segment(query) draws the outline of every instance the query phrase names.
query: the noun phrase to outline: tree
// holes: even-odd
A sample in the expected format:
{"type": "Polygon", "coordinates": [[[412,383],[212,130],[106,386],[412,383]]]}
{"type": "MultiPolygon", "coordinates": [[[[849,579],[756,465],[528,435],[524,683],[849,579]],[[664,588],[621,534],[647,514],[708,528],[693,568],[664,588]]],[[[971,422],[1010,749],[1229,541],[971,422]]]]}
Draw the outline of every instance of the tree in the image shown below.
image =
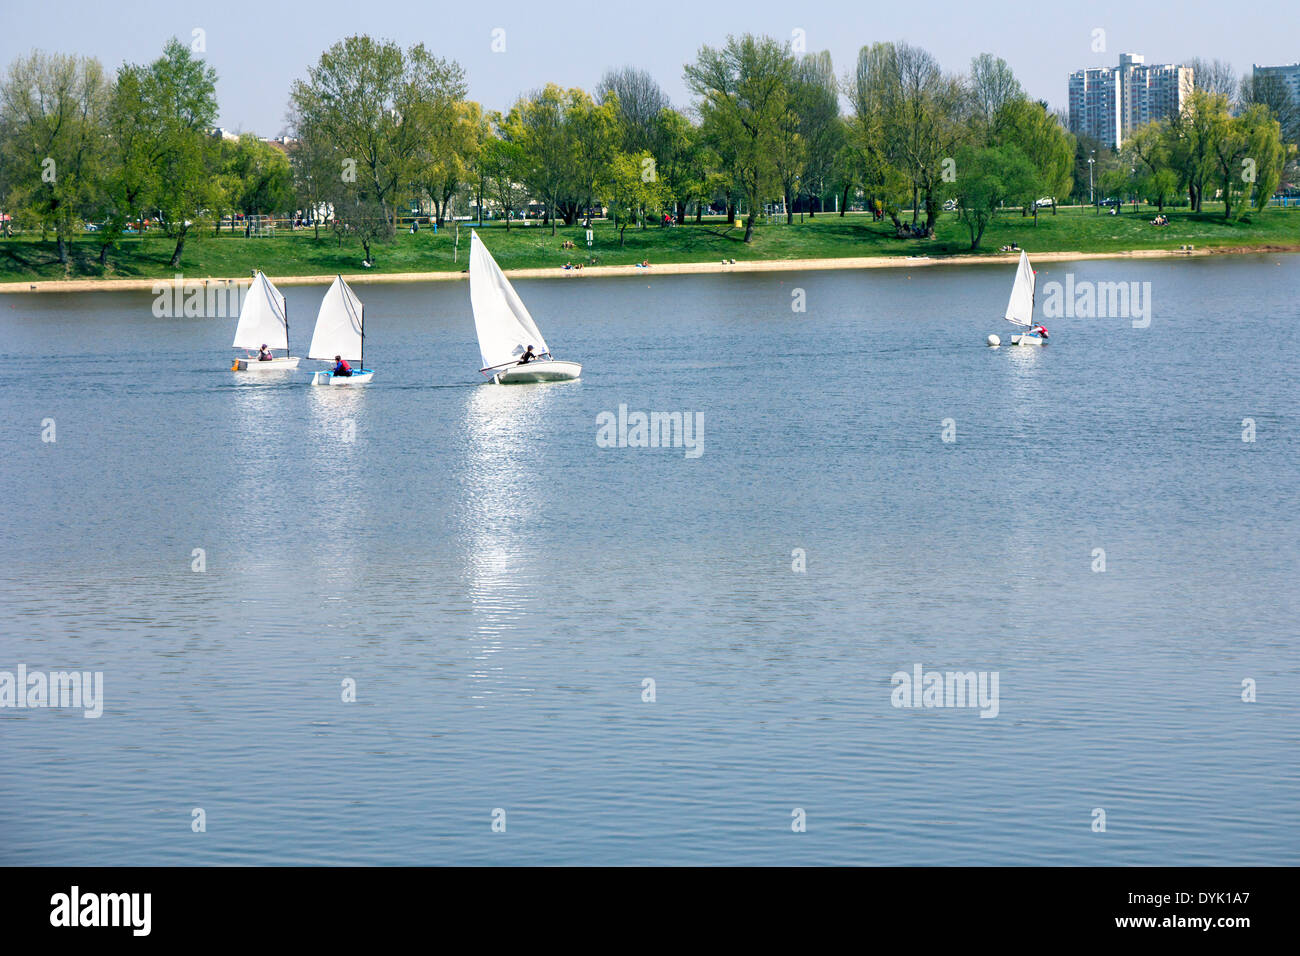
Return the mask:
{"type": "Polygon", "coordinates": [[[562,214],[567,225],[572,225],[581,207],[593,200],[596,185],[604,176],[616,150],[619,132],[617,95],[610,93],[599,106],[581,89],[563,90],[554,83],[520,99],[500,126],[502,137],[519,146],[523,161],[522,180],[545,205],[547,221],[555,234],[555,215],[562,214]]]}
{"type": "Polygon", "coordinates": [[[688,87],[701,98],[698,107],[705,133],[729,164],[737,188],[749,205],[743,241],[752,242],[753,228],[763,201],[774,191],[779,179],[775,159],[783,130],[789,130],[789,93],[794,63],[787,46],[772,39],[745,34],[742,38],[730,37],[723,48],[702,47],[695,63],[686,66],[685,75],[688,87]]]}
{"type": "Polygon", "coordinates": [[[987,227],[1004,204],[1021,205],[1031,201],[1040,177],[1030,160],[1014,145],[995,147],[962,147],[955,158],[958,173],[956,179],[949,187],[952,196],[957,202],[959,220],[967,227],[972,250],[977,249],[987,227]]]}
{"type": "Polygon", "coordinates": [[[157,187],[158,161],[163,145],[155,130],[144,124],[150,112],[144,100],[146,68],[138,66],[125,65],[119,69],[108,109],[108,133],[105,144],[105,160],[106,174],[103,181],[103,220],[97,236],[100,243],[100,265],[106,265],[109,250],[120,240],[129,222],[139,221],[143,229],[147,202],[157,187]]]}
{"type": "Polygon", "coordinates": [[[662,184],[656,179],[647,178],[645,160],[651,157],[647,150],[637,154],[619,153],[613,158],[605,172],[601,184],[602,192],[609,204],[610,215],[618,229],[620,249],[624,244],[624,234],[627,227],[639,221],[643,223],[648,212],[659,209],[664,199],[662,184]]]}
{"type": "Polygon", "coordinates": [[[603,102],[598,105],[585,91],[569,90],[565,119],[565,131],[571,143],[570,152],[573,159],[568,169],[567,196],[561,201],[560,208],[566,225],[572,225],[593,206],[599,185],[608,175],[610,165],[617,153],[620,136],[618,99],[615,93],[609,92],[603,102]]]}
{"type": "Polygon", "coordinates": [[[289,126],[299,134],[290,147],[289,157],[297,200],[312,221],[314,238],[319,238],[319,229],[322,218],[333,218],[333,201],[339,197],[341,192],[343,164],[337,150],[328,139],[311,128],[305,118],[290,111],[289,126]]]}
{"type": "Polygon", "coordinates": [[[35,52],[14,62],[0,89],[0,127],[3,131],[3,161],[14,199],[29,211],[43,229],[52,227],[56,234],[59,263],[68,264],[70,239],[86,211],[99,197],[110,87],[97,60],[35,52]]]}
{"type": "Polygon", "coordinates": [[[792,109],[798,119],[798,134],[804,146],[802,178],[803,192],[809,199],[808,207],[810,216],[814,215],[811,199],[816,196],[819,209],[832,177],[836,156],[846,140],[847,131],[839,113],[839,92],[829,51],[805,56],[796,62],[792,109]]]}
{"type": "Polygon", "coordinates": [[[1279,123],[1283,142],[1294,146],[1300,143],[1300,101],[1291,91],[1282,78],[1274,74],[1255,74],[1243,79],[1239,99],[1243,109],[1258,103],[1267,106],[1273,116],[1279,123]]]}
{"type": "Polygon", "coordinates": [[[441,225],[446,218],[448,203],[461,185],[470,180],[486,128],[481,106],[474,102],[456,101],[446,103],[431,113],[429,120],[430,134],[417,149],[412,184],[421,188],[433,203],[437,223],[441,225]]]}
{"type": "Polygon", "coordinates": [[[153,167],[150,179],[149,198],[167,236],[176,240],[170,267],[179,268],[186,240],[192,227],[204,220],[216,198],[217,183],[214,175],[218,156],[217,142],[208,133],[216,118],[215,71],[193,56],[189,48],[173,37],[164,48],[163,55],[144,68],[135,68],[139,84],[139,99],[127,102],[139,112],[126,118],[146,131],[147,146],[143,149],[153,167]]]}
{"type": "Polygon", "coordinates": [[[1230,102],[1239,91],[1238,77],[1229,63],[1218,59],[1208,60],[1201,58],[1193,58],[1185,64],[1192,69],[1194,89],[1212,95],[1220,95],[1230,102]]]}
{"type": "Polygon", "coordinates": [[[1265,104],[1255,104],[1245,109],[1237,116],[1217,115],[1214,121],[1211,150],[1224,202],[1224,218],[1232,220],[1235,207],[1237,219],[1243,214],[1253,191],[1255,209],[1262,209],[1280,181],[1286,150],[1281,140],[1280,126],[1265,104]]]}
{"type": "Polygon", "coordinates": [[[294,198],[291,166],[287,154],[275,146],[251,134],[243,134],[235,145],[233,171],[236,185],[235,206],[241,212],[255,214],[272,214],[289,210],[294,198]]]}
{"type": "MultiPolygon", "coordinates": [[[[1020,98],[1007,101],[1000,109],[995,125],[999,131],[997,142],[1001,145],[1014,146],[1029,160],[1036,173],[1036,195],[1051,197],[1054,216],[1058,196],[1069,195],[1073,188],[1074,176],[1074,138],[1059,122],[1043,103],[1020,98]]],[[[1038,208],[1036,203],[1031,207],[1036,221],[1038,208]]]]}
{"type": "Polygon", "coordinates": [[[706,197],[708,174],[708,160],[702,154],[707,151],[699,132],[684,114],[672,108],[663,108],[655,119],[651,137],[653,145],[650,152],[653,159],[655,175],[662,185],[665,199],[674,203],[676,215],[679,222],[685,219],[687,204],[693,200],[702,204],[706,197]]]}
{"type": "Polygon", "coordinates": [[[912,226],[905,234],[931,235],[940,210],[939,196],[943,190],[946,165],[966,132],[960,115],[967,96],[958,80],[943,74],[936,60],[927,51],[905,44],[878,43],[860,50],[852,94],[864,144],[871,162],[885,181],[891,178],[886,168],[891,166],[908,178],[911,193],[912,226]],[[917,228],[921,205],[925,208],[925,226],[917,228]]]}
{"type": "Polygon", "coordinates": [[[404,52],[398,44],[355,35],[333,45],[308,72],[308,80],[295,82],[291,90],[291,110],[309,133],[326,140],[349,167],[350,176],[366,182],[367,208],[371,200],[378,205],[390,236],[395,232],[397,209],[415,177],[421,153],[466,94],[464,71],[457,63],[432,56],[421,43],[404,52]]]}
{"type": "Polygon", "coordinates": [[[521,144],[495,137],[485,143],[480,155],[480,161],[486,192],[499,207],[506,221],[506,230],[510,229],[512,213],[521,208],[527,197],[526,191],[522,183],[527,162],[521,144]]]}
{"type": "Polygon", "coordinates": [[[1023,89],[1006,61],[989,53],[984,53],[972,59],[969,90],[971,118],[977,140],[986,146],[1002,141],[1003,125],[1009,117],[1008,104],[1025,100],[1023,89]]]}
{"type": "Polygon", "coordinates": [[[1187,190],[1192,212],[1200,212],[1206,187],[1213,173],[1213,136],[1219,118],[1227,115],[1227,100],[1225,96],[1196,90],[1188,99],[1182,112],[1171,114],[1166,120],[1167,149],[1172,168],[1178,173],[1181,187],[1187,190]]]}
{"type": "Polygon", "coordinates": [[[620,148],[627,152],[653,151],[656,144],[657,126],[661,112],[672,107],[669,98],[657,82],[647,71],[629,66],[615,70],[607,70],[601,79],[598,88],[600,104],[604,104],[611,94],[616,98],[621,138],[620,148]]]}

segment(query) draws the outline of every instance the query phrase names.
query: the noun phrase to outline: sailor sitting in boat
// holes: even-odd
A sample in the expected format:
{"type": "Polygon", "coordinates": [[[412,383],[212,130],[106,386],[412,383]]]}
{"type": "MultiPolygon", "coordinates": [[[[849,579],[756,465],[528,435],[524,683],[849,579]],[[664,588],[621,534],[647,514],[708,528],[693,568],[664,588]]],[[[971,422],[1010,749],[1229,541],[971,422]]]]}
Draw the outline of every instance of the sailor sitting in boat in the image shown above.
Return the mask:
{"type": "Polygon", "coordinates": [[[1039,335],[1044,339],[1048,339],[1049,335],[1048,330],[1041,324],[1036,324],[1029,330],[1029,334],[1039,335]]]}
{"type": "Polygon", "coordinates": [[[523,365],[538,358],[534,353],[534,347],[529,345],[519,361],[516,363],[519,365],[523,365]]]}
{"type": "Polygon", "coordinates": [[[344,377],[352,376],[353,372],[349,364],[337,354],[335,358],[336,364],[332,372],[333,376],[344,377]]]}
{"type": "Polygon", "coordinates": [[[273,360],[273,355],[264,342],[259,349],[258,361],[269,361],[273,360]]]}

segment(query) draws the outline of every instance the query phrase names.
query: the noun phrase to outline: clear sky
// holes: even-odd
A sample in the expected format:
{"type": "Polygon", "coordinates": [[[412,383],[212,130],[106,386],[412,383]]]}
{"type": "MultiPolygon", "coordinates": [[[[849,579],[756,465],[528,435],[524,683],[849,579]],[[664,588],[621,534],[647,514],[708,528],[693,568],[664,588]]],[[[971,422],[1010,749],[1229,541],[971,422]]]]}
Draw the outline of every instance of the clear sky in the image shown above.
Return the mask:
{"type": "Polygon", "coordinates": [[[882,40],[903,40],[929,49],[949,72],[965,71],[972,56],[987,51],[1006,58],[1031,96],[1064,108],[1068,71],[1115,63],[1120,52],[1144,53],[1148,63],[1180,61],[1194,56],[1225,59],[1241,74],[1254,62],[1269,64],[1300,62],[1300,14],[1295,0],[1263,0],[1234,7],[1217,0],[1128,0],[1114,3],[1010,2],[1003,0],[927,0],[923,2],[728,0],[490,0],[460,4],[431,0],[195,1],[185,0],[65,0],[38,4],[0,0],[0,65],[33,48],[98,57],[107,67],[154,59],[170,35],[189,41],[195,28],[206,31],[206,58],[219,74],[220,125],[269,137],[282,131],[289,87],[329,45],[354,32],[386,37],[408,45],[422,41],[437,55],[457,60],[467,71],[471,97],[490,109],[506,109],[520,93],[550,82],[592,89],[607,67],[634,65],[651,71],[678,107],[689,105],[681,68],[703,46],[723,43],[728,33],[755,32],[789,39],[795,29],[803,30],[808,51],[829,50],[840,75],[853,67],[859,47],[882,40]],[[505,30],[505,52],[492,52],[492,31],[505,30]],[[1105,53],[1092,52],[1094,29],[1105,30],[1105,53]]]}

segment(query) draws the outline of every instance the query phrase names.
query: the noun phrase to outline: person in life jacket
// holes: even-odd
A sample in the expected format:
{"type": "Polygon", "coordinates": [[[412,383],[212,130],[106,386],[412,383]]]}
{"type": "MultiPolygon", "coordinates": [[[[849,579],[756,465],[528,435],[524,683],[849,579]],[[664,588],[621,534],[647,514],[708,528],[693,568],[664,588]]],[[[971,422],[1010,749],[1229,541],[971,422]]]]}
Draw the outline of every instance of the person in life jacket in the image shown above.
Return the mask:
{"type": "Polygon", "coordinates": [[[338,355],[335,356],[336,364],[333,370],[333,375],[341,377],[347,377],[352,375],[353,371],[348,363],[338,355]]]}
{"type": "Polygon", "coordinates": [[[1044,339],[1048,339],[1049,335],[1048,330],[1042,324],[1038,324],[1030,329],[1030,334],[1035,334],[1039,335],[1044,339]]]}
{"type": "Polygon", "coordinates": [[[258,361],[270,361],[273,359],[273,355],[266,344],[262,344],[259,350],[258,361]]]}
{"type": "Polygon", "coordinates": [[[517,363],[519,365],[523,365],[538,358],[534,353],[534,347],[530,345],[517,363]]]}

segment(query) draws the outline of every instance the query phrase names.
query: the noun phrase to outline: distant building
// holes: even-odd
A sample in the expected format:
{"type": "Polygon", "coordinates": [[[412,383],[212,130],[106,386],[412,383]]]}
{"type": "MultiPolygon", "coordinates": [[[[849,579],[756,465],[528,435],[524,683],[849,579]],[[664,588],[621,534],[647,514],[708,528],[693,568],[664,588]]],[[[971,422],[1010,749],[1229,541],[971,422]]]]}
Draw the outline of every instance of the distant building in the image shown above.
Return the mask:
{"type": "Polygon", "coordinates": [[[1267,66],[1253,65],[1252,71],[1254,80],[1258,80],[1268,77],[1274,77],[1281,81],[1296,101],[1300,103],[1300,63],[1290,64],[1291,65],[1273,66],[1267,66]]]}
{"type": "Polygon", "coordinates": [[[1075,71],[1069,77],[1069,125],[1072,132],[1092,137],[1109,146],[1116,147],[1120,139],[1122,126],[1119,88],[1119,70],[1104,68],[1094,68],[1075,71]]]}
{"type": "Polygon", "coordinates": [[[1072,133],[1089,135],[1117,150],[1134,130],[1152,121],[1180,112],[1193,90],[1193,72],[1191,68],[1172,64],[1146,65],[1142,55],[1127,53],[1121,55],[1118,68],[1076,70],[1069,78],[1069,122],[1072,133]]]}

